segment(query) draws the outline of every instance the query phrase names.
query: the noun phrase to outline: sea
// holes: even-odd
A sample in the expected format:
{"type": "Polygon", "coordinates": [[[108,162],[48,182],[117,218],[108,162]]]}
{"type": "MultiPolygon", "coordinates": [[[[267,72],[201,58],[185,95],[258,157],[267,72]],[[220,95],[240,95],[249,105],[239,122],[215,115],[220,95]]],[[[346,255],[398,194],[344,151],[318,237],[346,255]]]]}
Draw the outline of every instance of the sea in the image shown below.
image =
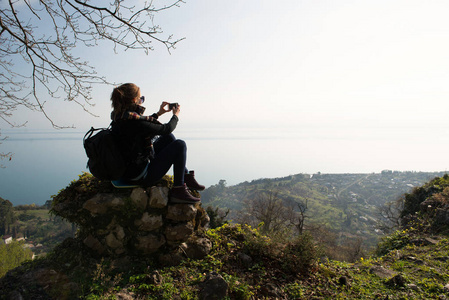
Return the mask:
{"type": "MultiPolygon", "coordinates": [[[[364,140],[321,136],[281,135],[251,130],[231,134],[201,135],[186,131],[178,133],[177,137],[186,141],[188,149],[187,167],[195,172],[197,180],[208,187],[217,184],[221,180],[225,180],[228,186],[263,178],[285,177],[293,174],[336,173],[376,173],[386,170],[435,172],[447,170],[447,165],[440,157],[445,157],[444,148],[427,143],[425,147],[433,147],[432,155],[419,148],[420,144],[406,140],[364,140]]],[[[0,141],[0,153],[12,153],[11,160],[6,159],[0,160],[0,197],[11,201],[13,205],[32,204],[42,205],[77,178],[83,172],[89,172],[86,168],[87,159],[83,146],[84,131],[55,130],[41,131],[27,131],[2,134],[8,139],[0,141]]]]}

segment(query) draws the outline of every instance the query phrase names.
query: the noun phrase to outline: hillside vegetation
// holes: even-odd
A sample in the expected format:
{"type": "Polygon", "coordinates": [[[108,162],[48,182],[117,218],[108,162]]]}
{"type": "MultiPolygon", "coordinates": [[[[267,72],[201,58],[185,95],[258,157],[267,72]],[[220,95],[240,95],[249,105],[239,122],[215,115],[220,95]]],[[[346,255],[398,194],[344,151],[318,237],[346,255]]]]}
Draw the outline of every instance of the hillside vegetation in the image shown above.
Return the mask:
{"type": "MultiPolygon", "coordinates": [[[[298,212],[298,205],[306,208],[304,215],[304,229],[315,232],[315,239],[329,240],[331,235],[334,244],[339,245],[361,243],[366,251],[372,250],[383,235],[390,232],[394,224],[390,224],[392,219],[385,219],[384,206],[395,202],[404,194],[436,177],[442,177],[446,172],[411,172],[383,171],[382,173],[360,174],[300,174],[274,179],[261,179],[243,183],[233,186],[227,186],[224,180],[215,185],[208,188],[202,194],[203,205],[218,208],[224,212],[229,211],[226,218],[235,222],[249,221],[241,215],[247,212],[255,213],[250,209],[259,199],[261,194],[273,193],[287,206],[294,206],[293,211],[298,212]]],[[[257,221],[251,224],[257,227],[257,221]]]]}
{"type": "Polygon", "coordinates": [[[205,232],[213,244],[212,250],[206,258],[196,260],[187,258],[178,265],[162,265],[150,257],[96,257],[75,238],[66,239],[47,256],[25,264],[11,271],[0,280],[0,294],[10,298],[20,296],[27,299],[251,299],[446,299],[449,295],[449,175],[433,179],[403,195],[403,207],[399,215],[399,227],[390,234],[383,236],[375,251],[365,255],[352,263],[333,260],[326,256],[322,246],[307,231],[284,239],[278,235],[273,236],[262,234],[263,224],[257,227],[235,224],[225,224],[205,232]]]}

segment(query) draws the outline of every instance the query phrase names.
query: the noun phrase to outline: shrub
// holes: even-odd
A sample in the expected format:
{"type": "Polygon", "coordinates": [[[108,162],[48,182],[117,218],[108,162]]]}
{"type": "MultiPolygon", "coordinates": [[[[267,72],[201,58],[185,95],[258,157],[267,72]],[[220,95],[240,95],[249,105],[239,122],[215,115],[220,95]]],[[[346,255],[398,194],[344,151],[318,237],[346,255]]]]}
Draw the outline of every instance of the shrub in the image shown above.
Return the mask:
{"type": "Polygon", "coordinates": [[[299,236],[293,241],[287,244],[283,252],[283,267],[287,272],[305,274],[309,273],[310,269],[315,263],[320,255],[321,251],[315,244],[311,235],[309,234],[304,234],[299,236]]]}
{"type": "Polygon", "coordinates": [[[412,228],[408,229],[395,231],[393,234],[386,236],[382,238],[381,242],[378,243],[375,253],[380,256],[384,255],[388,253],[392,250],[400,249],[406,246],[412,238],[416,231],[412,228]]]}
{"type": "Polygon", "coordinates": [[[25,243],[21,242],[14,241],[10,243],[5,245],[0,245],[0,278],[4,276],[8,271],[17,267],[21,265],[23,262],[32,258],[32,251],[28,248],[24,248],[23,245],[25,243]]]}

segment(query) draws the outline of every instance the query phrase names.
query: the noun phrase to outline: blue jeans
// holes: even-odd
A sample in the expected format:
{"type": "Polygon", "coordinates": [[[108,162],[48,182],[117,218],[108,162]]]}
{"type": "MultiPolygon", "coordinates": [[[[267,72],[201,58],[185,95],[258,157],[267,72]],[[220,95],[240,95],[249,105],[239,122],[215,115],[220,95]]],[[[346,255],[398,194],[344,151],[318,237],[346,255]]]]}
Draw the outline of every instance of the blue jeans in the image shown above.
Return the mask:
{"type": "Polygon", "coordinates": [[[174,182],[174,186],[180,186],[184,184],[184,174],[188,172],[186,168],[186,164],[187,148],[186,143],[182,140],[176,139],[172,133],[168,135],[164,135],[158,138],[153,144],[155,153],[154,158],[149,163],[146,174],[142,182],[144,186],[150,186],[159,180],[168,172],[173,164],[174,182]]]}

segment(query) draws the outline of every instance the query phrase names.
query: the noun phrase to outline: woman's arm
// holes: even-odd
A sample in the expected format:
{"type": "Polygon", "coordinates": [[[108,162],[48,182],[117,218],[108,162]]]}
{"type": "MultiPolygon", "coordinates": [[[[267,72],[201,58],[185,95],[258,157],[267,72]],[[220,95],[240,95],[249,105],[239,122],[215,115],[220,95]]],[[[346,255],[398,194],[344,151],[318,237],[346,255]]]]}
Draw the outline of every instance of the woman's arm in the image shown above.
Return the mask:
{"type": "Polygon", "coordinates": [[[168,134],[174,131],[176,127],[179,120],[177,116],[173,115],[169,122],[164,124],[151,122],[143,121],[138,121],[139,124],[137,130],[145,134],[152,135],[163,135],[168,134]]]}
{"type": "Polygon", "coordinates": [[[163,101],[158,112],[156,114],[158,117],[166,113],[167,112],[172,111],[173,113],[173,115],[179,116],[180,110],[180,106],[179,104],[175,106],[171,109],[169,109],[169,105],[170,103],[163,101]]]}

